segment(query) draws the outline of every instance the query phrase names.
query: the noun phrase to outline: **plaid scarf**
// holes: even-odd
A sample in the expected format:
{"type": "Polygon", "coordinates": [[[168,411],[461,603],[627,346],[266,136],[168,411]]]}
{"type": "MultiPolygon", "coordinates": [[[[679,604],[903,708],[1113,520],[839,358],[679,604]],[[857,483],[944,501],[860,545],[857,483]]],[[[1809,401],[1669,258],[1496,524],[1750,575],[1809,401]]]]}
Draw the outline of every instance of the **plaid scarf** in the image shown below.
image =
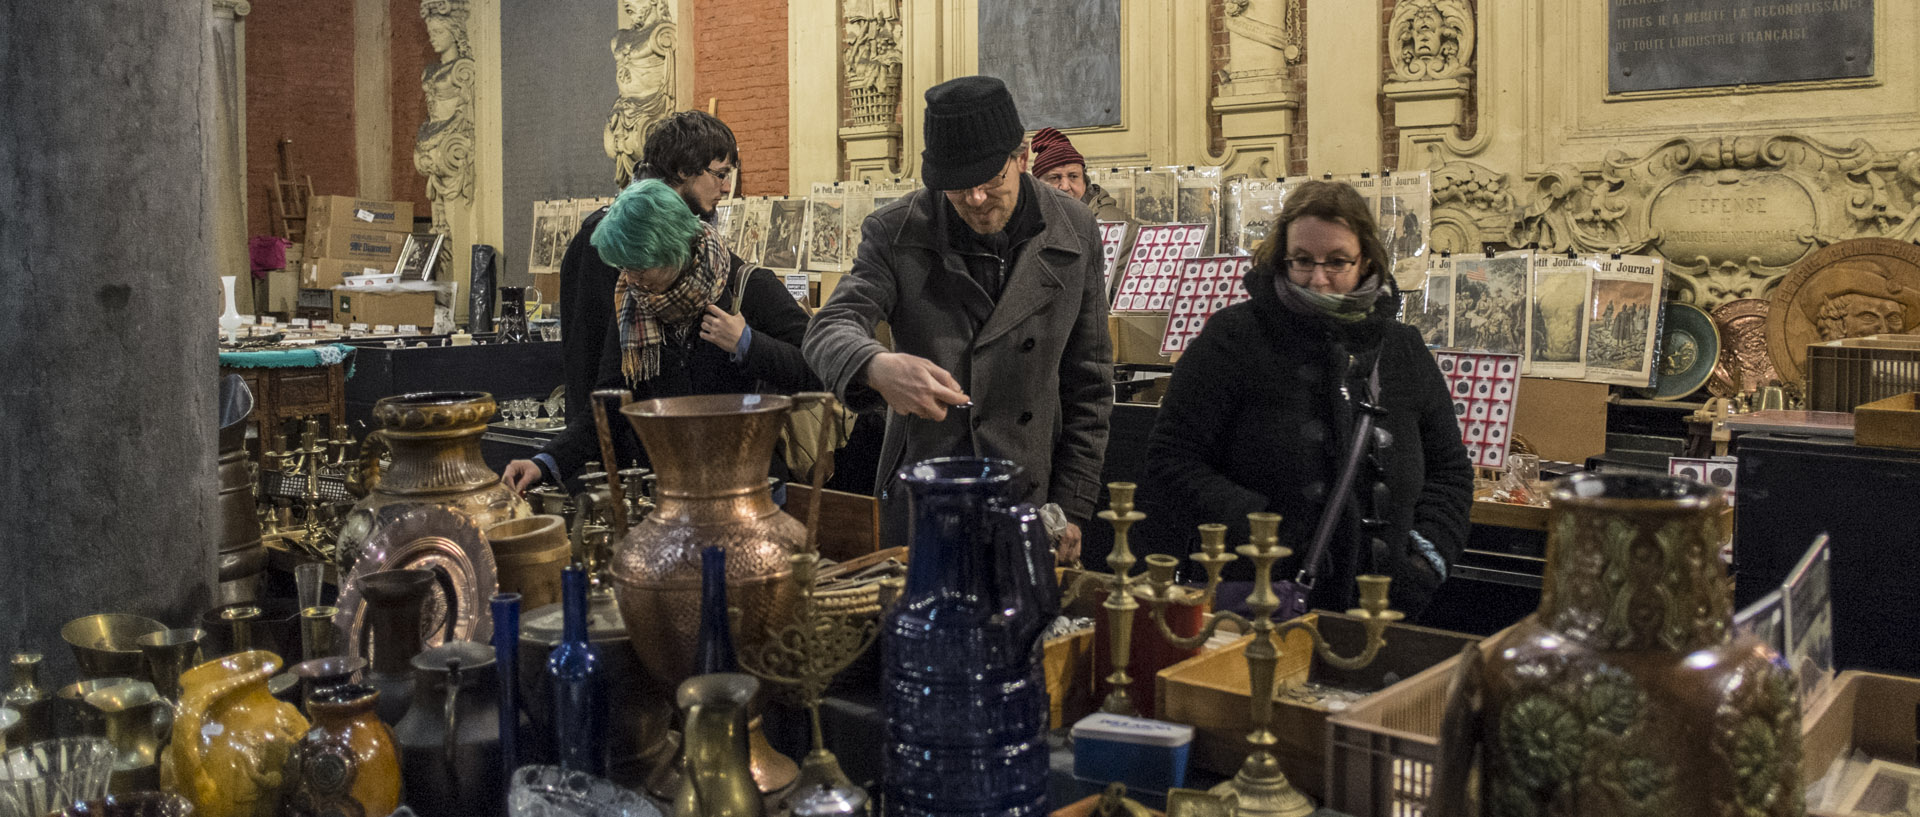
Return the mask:
{"type": "Polygon", "coordinates": [[[665,291],[657,294],[646,292],[622,274],[617,281],[614,296],[617,309],[622,371],[630,385],[636,385],[657,376],[661,369],[661,349],[669,338],[676,342],[683,342],[688,332],[697,326],[707,307],[720,299],[728,282],[728,251],[711,225],[703,225],[703,233],[697,240],[689,265],[665,291]]]}

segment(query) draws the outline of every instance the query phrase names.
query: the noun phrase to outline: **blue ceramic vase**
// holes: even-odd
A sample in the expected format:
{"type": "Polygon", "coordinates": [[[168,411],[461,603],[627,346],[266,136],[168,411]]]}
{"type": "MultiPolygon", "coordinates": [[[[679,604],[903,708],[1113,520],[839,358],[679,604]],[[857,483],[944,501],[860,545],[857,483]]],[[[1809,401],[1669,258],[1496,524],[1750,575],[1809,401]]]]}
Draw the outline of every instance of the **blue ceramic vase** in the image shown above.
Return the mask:
{"type": "Polygon", "coordinates": [[[518,649],[520,634],[520,613],[521,595],[517,593],[496,593],[490,601],[493,622],[492,645],[495,651],[499,688],[500,719],[499,735],[504,777],[511,778],[519,763],[518,741],[519,733],[518,649]]]}
{"type": "Polygon", "coordinates": [[[1046,813],[1049,709],[1040,654],[1040,635],[1057,611],[1050,547],[1035,508],[1011,503],[1021,468],[1004,460],[949,458],[924,461],[899,472],[910,494],[912,524],[907,585],[903,596],[886,618],[882,633],[883,690],[888,739],[884,757],[885,814],[891,817],[1021,817],[1046,813]]]}
{"type": "Polygon", "coordinates": [[[606,777],[607,695],[604,663],[598,649],[587,637],[587,576],[581,567],[574,565],[563,570],[563,640],[550,654],[547,668],[553,692],[553,721],[557,764],[565,769],[606,777]]]}

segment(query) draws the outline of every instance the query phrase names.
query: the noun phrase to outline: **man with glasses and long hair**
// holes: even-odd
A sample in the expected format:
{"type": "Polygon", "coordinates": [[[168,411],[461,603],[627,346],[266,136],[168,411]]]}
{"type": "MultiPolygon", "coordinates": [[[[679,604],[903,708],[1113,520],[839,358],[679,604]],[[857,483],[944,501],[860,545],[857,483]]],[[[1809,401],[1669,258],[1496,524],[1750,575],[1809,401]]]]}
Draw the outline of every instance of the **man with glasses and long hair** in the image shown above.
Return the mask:
{"type": "Polygon", "coordinates": [[[1026,174],[1028,156],[1016,103],[1001,80],[977,76],[952,80],[927,90],[921,174],[926,187],[868,216],[852,271],[815,316],[802,347],[809,366],[855,410],[890,408],[876,482],[887,542],[906,542],[907,508],[896,471],[924,459],[949,456],[1001,457],[1022,466],[1029,485],[1021,501],[1058,504],[1070,522],[1058,540],[1062,560],[1077,558],[1081,525],[1091,519],[1098,495],[1113,395],[1101,245],[1094,219],[1084,205],[1026,174]],[[888,322],[894,343],[891,350],[874,339],[875,326],[888,322]]]}

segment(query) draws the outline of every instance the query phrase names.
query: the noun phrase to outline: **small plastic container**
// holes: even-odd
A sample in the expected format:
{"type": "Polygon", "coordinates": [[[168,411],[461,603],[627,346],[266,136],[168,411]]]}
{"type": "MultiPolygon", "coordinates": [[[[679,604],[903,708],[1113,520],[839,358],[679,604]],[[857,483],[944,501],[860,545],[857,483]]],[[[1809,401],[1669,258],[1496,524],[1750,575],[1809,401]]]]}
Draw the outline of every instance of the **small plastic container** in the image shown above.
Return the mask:
{"type": "Polygon", "coordinates": [[[1104,785],[1116,781],[1124,783],[1130,791],[1164,792],[1184,785],[1190,747],[1194,736],[1193,727],[1164,721],[1095,712],[1078,721],[1071,729],[1074,754],[1074,776],[1082,781],[1104,785]]]}

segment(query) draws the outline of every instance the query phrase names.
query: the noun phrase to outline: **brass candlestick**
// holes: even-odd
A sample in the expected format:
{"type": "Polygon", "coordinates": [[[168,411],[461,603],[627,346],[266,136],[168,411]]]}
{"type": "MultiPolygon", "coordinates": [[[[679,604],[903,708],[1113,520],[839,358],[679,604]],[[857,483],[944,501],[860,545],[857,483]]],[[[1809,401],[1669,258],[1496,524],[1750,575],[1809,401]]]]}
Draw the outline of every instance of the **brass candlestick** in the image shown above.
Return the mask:
{"type": "MultiPolygon", "coordinates": [[[[876,640],[879,630],[877,620],[851,621],[849,616],[821,612],[817,607],[815,583],[819,559],[818,544],[819,513],[827,468],[814,468],[803,550],[790,556],[791,576],[801,596],[799,613],[793,624],[772,631],[760,649],[743,649],[738,657],[742,668],[765,681],[793,688],[809,716],[813,748],[802,761],[800,772],[790,792],[797,800],[824,788],[854,796],[863,812],[868,796],[848,779],[834,754],[825,747],[820,709],[824,693],[834,676],[856,660],[876,640]]],[[[832,395],[826,393],[802,393],[794,395],[796,406],[810,402],[824,403],[826,417],[835,417],[832,395]]],[[[821,423],[816,451],[829,452],[833,422],[821,423]]],[[[737,621],[742,612],[735,607],[730,612],[737,621]]]]}
{"type": "Polygon", "coordinates": [[[1131,552],[1128,535],[1131,526],[1147,517],[1134,508],[1134,496],[1137,486],[1130,482],[1109,483],[1110,509],[1098,512],[1097,516],[1111,524],[1114,530],[1114,544],[1106,560],[1112,574],[1084,573],[1072,585],[1063,601],[1063,607],[1091,588],[1105,588],[1108,594],[1102,605],[1108,615],[1111,671],[1106,678],[1109,690],[1101,706],[1101,711],[1123,715],[1136,715],[1136,710],[1130,697],[1130,647],[1135,613],[1140,607],[1132,591],[1146,581],[1146,574],[1127,575],[1137,560],[1131,552]]]}
{"type": "Polygon", "coordinates": [[[1266,817],[1304,817],[1315,809],[1311,801],[1292,787],[1280,769],[1272,748],[1279,742],[1270,728],[1281,639],[1292,630],[1306,630],[1320,658],[1341,669],[1357,669],[1371,663],[1384,643],[1384,628],[1405,616],[1388,608],[1389,577],[1374,575],[1358,576],[1362,607],[1347,612],[1363,620],[1367,636],[1366,646],[1358,656],[1339,657],[1318,632],[1317,622],[1305,618],[1274,622],[1281,598],[1274,592],[1271,576],[1273,564],[1292,555],[1292,550],[1278,545],[1279,514],[1249,513],[1250,542],[1234,549],[1255,564],[1254,590],[1248,599],[1251,618],[1228,611],[1210,612],[1194,637],[1178,637],[1166,623],[1165,610],[1168,604],[1212,604],[1225,565],[1237,558],[1225,550],[1225,525],[1201,525],[1202,552],[1190,558],[1207,572],[1207,585],[1197,601],[1179,600],[1172,594],[1178,558],[1157,554],[1147,556],[1150,614],[1163,637],[1181,648],[1196,648],[1208,641],[1222,622],[1233,622],[1241,632],[1252,632],[1253,639],[1244,650],[1250,674],[1251,731],[1246,739],[1255,748],[1234,778],[1213,788],[1212,795],[1235,795],[1239,814],[1266,817]]]}

